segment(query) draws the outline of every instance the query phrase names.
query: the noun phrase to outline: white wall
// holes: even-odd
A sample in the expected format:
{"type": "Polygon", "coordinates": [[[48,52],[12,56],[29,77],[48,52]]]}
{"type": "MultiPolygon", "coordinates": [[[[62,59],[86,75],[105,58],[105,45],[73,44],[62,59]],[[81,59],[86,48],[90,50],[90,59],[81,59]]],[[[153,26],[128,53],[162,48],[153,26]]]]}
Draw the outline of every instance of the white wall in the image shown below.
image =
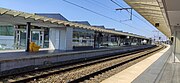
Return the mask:
{"type": "Polygon", "coordinates": [[[69,27],[67,28],[66,29],[66,49],[71,50],[73,49],[72,41],[73,37],[73,28],[69,27]]]}
{"type": "Polygon", "coordinates": [[[56,32],[56,29],[54,28],[50,28],[49,33],[49,48],[52,49],[56,49],[55,46],[56,40],[55,42],[56,37],[54,33],[56,32]]]}
{"type": "Polygon", "coordinates": [[[73,28],[69,27],[63,28],[65,27],[61,27],[57,28],[50,28],[49,35],[49,48],[53,49],[66,50],[72,50],[72,42],[73,28]]]}

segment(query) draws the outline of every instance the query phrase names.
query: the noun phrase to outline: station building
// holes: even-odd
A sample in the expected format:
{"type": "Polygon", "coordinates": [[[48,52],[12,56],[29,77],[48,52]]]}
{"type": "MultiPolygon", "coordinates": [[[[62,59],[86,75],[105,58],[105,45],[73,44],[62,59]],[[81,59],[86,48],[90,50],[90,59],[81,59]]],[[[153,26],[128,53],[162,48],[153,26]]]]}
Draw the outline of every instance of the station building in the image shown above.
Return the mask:
{"type": "MultiPolygon", "coordinates": [[[[4,50],[15,49],[25,49],[26,45],[26,25],[20,24],[12,25],[14,24],[7,24],[1,23],[0,26],[0,33],[1,31],[0,38],[0,49],[4,50]]],[[[30,41],[35,42],[35,44],[36,44],[42,48],[53,48],[55,49],[59,47],[54,47],[56,46],[51,43],[53,42],[53,43],[59,38],[53,38],[58,34],[53,34],[58,32],[59,31],[55,32],[56,30],[52,28],[52,29],[47,28],[49,27],[35,26],[31,26],[30,37],[30,41]],[[53,35],[54,36],[49,36],[49,34],[53,35]],[[54,40],[52,41],[49,40],[49,39],[54,40]]],[[[51,18],[60,19],[58,20],[63,20],[67,21],[68,20],[59,14],[37,14],[39,15],[46,16],[51,18]]],[[[71,32],[68,33],[70,34],[73,32],[69,33],[71,32]]]]}
{"type": "Polygon", "coordinates": [[[141,44],[141,40],[145,40],[149,41],[149,39],[135,34],[126,33],[121,31],[117,31],[114,29],[107,29],[103,26],[92,26],[86,21],[69,21],[64,17],[60,14],[56,13],[39,13],[31,14],[23,12],[17,11],[1,8],[1,15],[0,17],[2,18],[0,21],[0,48],[1,50],[20,49],[28,49],[28,46],[30,41],[34,42],[42,48],[54,49],[65,50],[73,50],[74,48],[83,47],[97,48],[102,47],[113,46],[130,45],[134,45],[132,44],[126,44],[135,39],[139,41],[140,42],[136,42],[135,41],[136,45],[141,44]]]}

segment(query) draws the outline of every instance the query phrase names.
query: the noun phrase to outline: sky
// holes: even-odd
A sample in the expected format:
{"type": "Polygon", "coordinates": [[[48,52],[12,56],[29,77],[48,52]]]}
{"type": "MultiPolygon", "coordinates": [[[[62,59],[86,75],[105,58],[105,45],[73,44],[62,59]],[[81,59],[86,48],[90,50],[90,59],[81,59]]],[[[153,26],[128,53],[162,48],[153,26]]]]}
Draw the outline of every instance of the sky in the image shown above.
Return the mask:
{"type": "MultiPolygon", "coordinates": [[[[120,30],[120,31],[132,33],[148,37],[149,38],[157,38],[158,34],[157,29],[147,21],[140,15],[134,10],[133,10],[132,14],[133,12],[132,20],[129,20],[131,15],[130,14],[130,13],[125,10],[117,11],[115,9],[123,7],[124,8],[131,8],[122,0],[112,0],[114,1],[120,5],[121,6],[119,6],[115,4],[110,0],[0,0],[0,7],[9,9],[21,11],[31,13],[59,13],[69,20],[72,21],[87,21],[92,25],[103,25],[107,28],[115,28],[116,30],[120,30]],[[67,2],[70,2],[74,4],[76,4],[76,6],[69,3],[67,2]]],[[[167,38],[161,33],[158,35],[161,36],[163,40],[164,39],[167,38]]]]}

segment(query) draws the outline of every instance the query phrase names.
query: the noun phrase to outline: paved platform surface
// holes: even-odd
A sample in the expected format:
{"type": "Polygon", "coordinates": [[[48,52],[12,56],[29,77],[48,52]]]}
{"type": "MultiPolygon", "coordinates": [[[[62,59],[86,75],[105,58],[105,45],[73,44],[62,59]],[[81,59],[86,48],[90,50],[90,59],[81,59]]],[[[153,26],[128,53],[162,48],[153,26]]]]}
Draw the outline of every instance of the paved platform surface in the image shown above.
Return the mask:
{"type": "Polygon", "coordinates": [[[61,50],[47,50],[47,49],[39,51],[39,52],[32,53],[28,52],[24,52],[23,50],[11,51],[5,51],[7,52],[0,51],[0,61],[5,60],[17,59],[22,58],[26,58],[37,57],[46,56],[50,56],[54,54],[62,54],[75,53],[79,52],[79,53],[83,51],[88,51],[101,50],[114,49],[119,48],[117,49],[122,49],[120,48],[125,49],[125,48],[128,49],[134,47],[139,47],[137,46],[121,46],[123,47],[119,47],[111,48],[113,47],[105,48],[92,49],[76,50],[65,51],[61,50]]]}
{"type": "MultiPolygon", "coordinates": [[[[167,60],[169,57],[171,53],[171,49],[169,45],[167,48],[161,51],[160,52],[153,55],[130,67],[120,72],[105,80],[100,83],[154,83],[160,75],[159,75],[161,72],[164,66],[164,65],[167,61],[167,60]]],[[[164,83],[163,81],[162,83],[164,83]]]]}
{"type": "Polygon", "coordinates": [[[165,65],[164,66],[161,73],[160,74],[157,80],[157,81],[154,82],[156,83],[180,83],[180,61],[178,60],[178,56],[180,56],[179,54],[175,56],[174,55],[173,53],[169,58],[165,65]]]}

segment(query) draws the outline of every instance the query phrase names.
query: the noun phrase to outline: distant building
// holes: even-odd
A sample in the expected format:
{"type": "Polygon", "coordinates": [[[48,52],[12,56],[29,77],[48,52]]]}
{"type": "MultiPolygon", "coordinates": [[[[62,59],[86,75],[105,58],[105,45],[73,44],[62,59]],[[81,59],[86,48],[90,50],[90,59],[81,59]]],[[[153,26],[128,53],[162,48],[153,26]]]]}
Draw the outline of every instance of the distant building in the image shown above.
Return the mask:
{"type": "Polygon", "coordinates": [[[68,21],[65,17],[58,13],[35,13],[35,15],[38,15],[51,18],[59,20],[68,21]]]}

